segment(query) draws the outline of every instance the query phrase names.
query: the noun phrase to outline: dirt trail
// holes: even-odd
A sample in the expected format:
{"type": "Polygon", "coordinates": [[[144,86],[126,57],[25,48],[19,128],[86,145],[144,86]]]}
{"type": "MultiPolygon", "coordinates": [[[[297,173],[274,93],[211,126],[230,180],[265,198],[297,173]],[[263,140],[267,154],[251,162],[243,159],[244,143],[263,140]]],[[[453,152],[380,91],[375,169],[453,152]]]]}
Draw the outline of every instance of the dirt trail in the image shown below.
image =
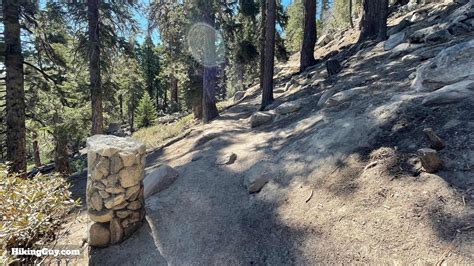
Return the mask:
{"type": "MultiPolygon", "coordinates": [[[[302,109],[298,112],[280,117],[272,124],[251,130],[248,117],[259,108],[259,91],[250,92],[244,101],[226,111],[217,121],[194,128],[187,138],[148,155],[148,171],[161,164],[170,164],[180,173],[178,180],[169,188],[147,200],[147,223],[130,239],[117,246],[90,251],[91,265],[250,265],[369,263],[423,263],[474,264],[474,242],[474,173],[474,124],[472,120],[474,101],[468,100],[455,104],[432,107],[422,106],[422,94],[412,93],[409,76],[421,62],[414,59],[391,58],[381,45],[366,47],[360,52],[343,60],[344,70],[333,80],[326,80],[323,63],[297,78],[304,84],[282,92],[292,73],[278,74],[276,106],[281,103],[296,100],[302,101],[302,109]],[[433,128],[449,144],[440,154],[445,162],[445,169],[435,174],[414,171],[409,163],[418,149],[429,146],[422,130],[428,127],[433,128]],[[274,173],[270,182],[258,194],[249,194],[242,184],[249,171],[265,172],[271,169],[274,173]],[[326,91],[345,91],[356,87],[360,88],[354,96],[331,107],[318,107],[317,102],[326,91]],[[237,161],[233,165],[217,166],[215,160],[231,152],[237,154],[237,161]],[[326,86],[316,86],[325,79],[326,86]]],[[[424,47],[425,55],[440,47],[424,47]]]]}

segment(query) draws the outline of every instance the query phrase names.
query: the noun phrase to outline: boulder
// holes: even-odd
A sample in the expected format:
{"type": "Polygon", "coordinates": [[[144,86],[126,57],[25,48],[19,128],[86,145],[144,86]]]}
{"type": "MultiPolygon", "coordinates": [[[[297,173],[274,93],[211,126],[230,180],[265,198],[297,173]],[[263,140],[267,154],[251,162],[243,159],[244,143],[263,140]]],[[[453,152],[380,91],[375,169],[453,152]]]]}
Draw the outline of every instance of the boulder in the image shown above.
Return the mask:
{"type": "Polygon", "coordinates": [[[237,157],[238,156],[234,153],[229,153],[231,154],[226,154],[216,160],[216,165],[228,165],[232,164],[236,161],[237,157]]]}
{"type": "Polygon", "coordinates": [[[113,219],[110,223],[109,227],[110,233],[110,243],[113,244],[119,243],[123,238],[123,229],[120,224],[120,220],[118,219],[113,219]]]}
{"type": "Polygon", "coordinates": [[[335,94],[326,101],[325,105],[328,107],[333,107],[345,102],[346,102],[352,99],[358,95],[367,91],[368,87],[358,87],[343,91],[335,94]]]}
{"type": "Polygon", "coordinates": [[[89,246],[98,247],[104,247],[108,245],[110,241],[110,232],[108,228],[104,225],[100,223],[94,223],[89,227],[88,234],[88,242],[89,246]]]}
{"type": "Polygon", "coordinates": [[[263,162],[265,163],[260,163],[253,166],[245,173],[244,181],[244,185],[246,189],[247,189],[249,193],[258,193],[270,180],[278,178],[279,174],[278,169],[280,169],[277,164],[268,162],[263,162]]]}
{"type": "Polygon", "coordinates": [[[422,104],[426,106],[432,106],[437,105],[450,104],[460,102],[466,99],[472,99],[474,96],[474,80],[467,80],[446,86],[438,90],[432,92],[427,95],[423,101],[422,104]]]}
{"type": "Polygon", "coordinates": [[[428,138],[431,144],[431,147],[436,150],[442,150],[446,145],[444,141],[440,138],[432,128],[425,128],[423,131],[428,138]]]}
{"type": "Polygon", "coordinates": [[[469,79],[474,79],[474,40],[470,40],[450,47],[443,50],[435,57],[431,60],[421,65],[417,70],[417,76],[412,85],[415,90],[420,92],[427,91],[433,91],[450,84],[469,79]]]}
{"type": "Polygon", "coordinates": [[[146,176],[144,180],[144,191],[145,199],[170,187],[176,180],[178,178],[179,174],[175,169],[167,165],[163,165],[158,168],[146,176]]]}
{"type": "Polygon", "coordinates": [[[266,124],[273,122],[274,116],[272,113],[268,112],[256,112],[251,116],[250,121],[251,127],[253,128],[266,124]]]}
{"type": "Polygon", "coordinates": [[[411,25],[411,22],[409,20],[405,19],[403,19],[403,20],[399,22],[400,23],[395,26],[394,26],[389,29],[388,29],[387,33],[389,36],[400,32],[407,28],[407,27],[411,25]]]}
{"type": "Polygon", "coordinates": [[[321,36],[317,41],[317,45],[320,46],[324,46],[333,40],[332,36],[327,34],[325,34],[321,36]]]}
{"type": "Polygon", "coordinates": [[[325,91],[320,98],[317,104],[318,107],[323,107],[329,98],[333,96],[334,95],[336,91],[335,88],[331,88],[331,89],[325,91]]]}
{"type": "Polygon", "coordinates": [[[420,43],[424,42],[426,37],[439,31],[443,29],[438,25],[434,25],[429,27],[417,30],[408,36],[408,41],[409,39],[410,43],[420,43]]]}
{"type": "Polygon", "coordinates": [[[414,51],[423,46],[425,45],[421,44],[417,44],[403,43],[401,44],[400,44],[391,50],[391,53],[389,57],[392,59],[395,58],[405,55],[414,51]]]}
{"type": "Polygon", "coordinates": [[[443,162],[439,156],[436,150],[428,148],[425,148],[418,150],[418,155],[420,159],[422,165],[426,172],[431,173],[435,173],[442,169],[443,167],[443,162]]]}
{"type": "Polygon", "coordinates": [[[406,41],[406,33],[404,32],[400,32],[392,35],[391,34],[387,41],[385,41],[384,46],[384,50],[386,51],[391,50],[400,44],[406,41]]]}
{"type": "Polygon", "coordinates": [[[460,22],[454,22],[450,24],[449,23],[448,29],[449,33],[456,36],[458,35],[462,35],[463,34],[468,33],[472,30],[470,26],[464,23],[460,22]]]}
{"type": "Polygon", "coordinates": [[[295,112],[301,109],[301,105],[300,103],[296,101],[291,101],[293,102],[287,102],[282,104],[277,107],[276,106],[275,112],[278,114],[283,115],[295,112]]]}
{"type": "Polygon", "coordinates": [[[453,37],[448,30],[444,29],[437,31],[430,34],[425,37],[425,43],[429,44],[433,44],[446,42],[451,40],[453,37]]]}
{"type": "Polygon", "coordinates": [[[233,98],[233,102],[236,103],[243,99],[245,95],[245,91],[238,91],[234,94],[233,98]]]}

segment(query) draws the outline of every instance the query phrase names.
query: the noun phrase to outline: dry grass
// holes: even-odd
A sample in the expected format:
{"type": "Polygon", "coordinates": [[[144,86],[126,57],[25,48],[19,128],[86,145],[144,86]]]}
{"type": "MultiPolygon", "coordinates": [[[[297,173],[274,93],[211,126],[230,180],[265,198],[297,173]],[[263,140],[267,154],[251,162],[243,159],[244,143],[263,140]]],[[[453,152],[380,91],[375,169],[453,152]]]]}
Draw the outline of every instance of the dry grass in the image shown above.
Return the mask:
{"type": "Polygon", "coordinates": [[[184,117],[173,123],[156,125],[151,127],[141,129],[134,133],[132,137],[146,144],[148,150],[154,149],[158,147],[165,141],[172,138],[177,136],[185,132],[185,130],[196,123],[193,118],[193,114],[191,114],[184,117]]]}

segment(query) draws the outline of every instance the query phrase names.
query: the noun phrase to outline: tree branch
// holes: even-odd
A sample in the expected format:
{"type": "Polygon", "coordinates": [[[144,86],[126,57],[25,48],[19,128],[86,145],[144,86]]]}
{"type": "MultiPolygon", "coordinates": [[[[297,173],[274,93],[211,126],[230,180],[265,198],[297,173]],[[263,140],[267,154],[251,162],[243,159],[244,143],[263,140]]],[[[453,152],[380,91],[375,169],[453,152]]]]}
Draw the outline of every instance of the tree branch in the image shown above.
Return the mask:
{"type": "Polygon", "coordinates": [[[55,80],[50,76],[42,70],[34,65],[26,61],[23,61],[23,63],[31,67],[42,74],[44,77],[52,82],[56,85],[57,83],[57,81],[55,80]]]}

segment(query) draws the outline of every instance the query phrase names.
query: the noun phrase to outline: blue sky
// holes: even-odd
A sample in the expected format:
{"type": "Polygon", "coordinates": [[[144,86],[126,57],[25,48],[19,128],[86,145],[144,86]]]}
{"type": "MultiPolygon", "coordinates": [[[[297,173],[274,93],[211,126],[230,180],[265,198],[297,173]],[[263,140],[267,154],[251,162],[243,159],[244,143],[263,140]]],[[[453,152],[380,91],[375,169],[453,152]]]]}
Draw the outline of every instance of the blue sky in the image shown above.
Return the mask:
{"type": "MultiPolygon", "coordinates": [[[[142,34],[138,35],[137,38],[138,42],[141,43],[144,41],[145,33],[146,35],[147,25],[147,20],[146,15],[138,12],[135,12],[135,17],[139,24],[141,29],[142,29],[142,34]]],[[[155,30],[152,37],[155,43],[159,42],[159,33],[155,30]]],[[[282,4],[286,7],[294,0],[282,0],[282,4]]],[[[140,0],[140,3],[145,6],[149,5],[150,1],[151,0],[140,0]]]]}

